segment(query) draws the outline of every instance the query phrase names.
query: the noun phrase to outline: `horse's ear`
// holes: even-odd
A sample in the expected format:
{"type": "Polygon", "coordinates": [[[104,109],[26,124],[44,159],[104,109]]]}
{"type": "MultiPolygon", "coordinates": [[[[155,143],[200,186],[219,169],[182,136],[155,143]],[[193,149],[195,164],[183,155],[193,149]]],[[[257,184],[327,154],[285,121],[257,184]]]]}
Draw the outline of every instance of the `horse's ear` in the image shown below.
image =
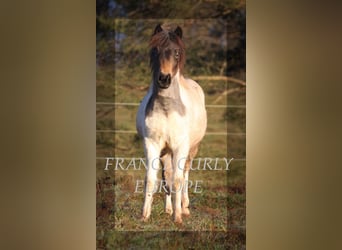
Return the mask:
{"type": "Polygon", "coordinates": [[[175,32],[176,35],[180,38],[182,38],[182,30],[178,25],[177,27],[174,32],[175,32]]]}
{"type": "Polygon", "coordinates": [[[162,31],[163,30],[160,24],[158,24],[155,29],[153,35],[154,35],[162,31]]]}

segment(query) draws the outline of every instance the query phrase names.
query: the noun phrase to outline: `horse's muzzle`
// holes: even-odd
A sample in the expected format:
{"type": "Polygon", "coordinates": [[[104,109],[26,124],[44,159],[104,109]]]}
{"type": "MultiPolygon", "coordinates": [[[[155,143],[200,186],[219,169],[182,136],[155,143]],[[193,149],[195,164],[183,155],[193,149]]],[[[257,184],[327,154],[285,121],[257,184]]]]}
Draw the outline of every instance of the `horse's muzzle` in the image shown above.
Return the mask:
{"type": "Polygon", "coordinates": [[[171,82],[171,75],[169,74],[166,75],[162,73],[160,73],[158,79],[158,83],[159,87],[165,89],[169,87],[171,82]]]}

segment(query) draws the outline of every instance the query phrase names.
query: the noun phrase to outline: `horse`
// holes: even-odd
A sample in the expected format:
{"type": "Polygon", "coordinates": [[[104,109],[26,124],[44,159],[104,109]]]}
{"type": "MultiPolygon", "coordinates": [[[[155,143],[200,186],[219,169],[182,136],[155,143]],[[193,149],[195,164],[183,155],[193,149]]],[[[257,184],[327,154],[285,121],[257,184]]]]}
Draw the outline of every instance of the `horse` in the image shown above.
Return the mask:
{"type": "Polygon", "coordinates": [[[204,92],[198,83],[182,75],[185,62],[185,47],[182,38],[183,31],[178,25],[175,30],[169,25],[158,24],[155,28],[149,44],[150,48],[150,63],[152,79],[149,89],[139,107],[136,119],[136,126],[138,134],[142,137],[146,159],[146,171],[144,191],[144,201],[141,220],[146,222],[150,218],[153,195],[156,191],[157,174],[161,164],[162,170],[163,186],[166,194],[165,205],[165,212],[173,216],[174,222],[182,225],[182,215],[190,216],[188,190],[187,186],[191,161],[197,153],[199,145],[205,134],[207,123],[204,92]]]}

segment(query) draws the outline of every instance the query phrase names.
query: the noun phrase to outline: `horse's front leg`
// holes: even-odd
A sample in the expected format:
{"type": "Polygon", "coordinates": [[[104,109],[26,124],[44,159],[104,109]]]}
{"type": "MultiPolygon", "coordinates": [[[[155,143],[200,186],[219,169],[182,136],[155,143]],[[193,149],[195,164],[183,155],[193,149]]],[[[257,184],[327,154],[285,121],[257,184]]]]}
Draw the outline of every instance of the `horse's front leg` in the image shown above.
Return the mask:
{"type": "Polygon", "coordinates": [[[188,158],[185,164],[184,173],[184,186],[182,192],[182,214],[186,216],[188,216],[190,215],[189,206],[188,187],[189,183],[189,177],[190,163],[190,159],[188,158]]]}
{"type": "Polygon", "coordinates": [[[146,139],[145,142],[145,150],[147,165],[147,172],[145,178],[145,183],[144,202],[142,214],[142,219],[143,221],[147,221],[150,217],[153,198],[153,195],[157,190],[156,182],[157,178],[157,174],[159,167],[159,158],[160,150],[157,144],[150,141],[150,140],[146,139]]]}
{"type": "Polygon", "coordinates": [[[177,223],[182,223],[182,211],[181,202],[184,185],[185,185],[184,180],[184,175],[183,173],[188,153],[188,148],[185,146],[181,146],[175,153],[174,151],[173,166],[173,182],[172,191],[174,198],[173,197],[174,204],[173,202],[174,208],[174,221],[177,223]]]}
{"type": "Polygon", "coordinates": [[[190,215],[189,206],[188,185],[189,187],[189,174],[190,166],[192,161],[196,155],[198,151],[198,144],[190,149],[188,158],[187,158],[184,169],[184,185],[182,197],[182,214],[188,216],[190,215]]]}

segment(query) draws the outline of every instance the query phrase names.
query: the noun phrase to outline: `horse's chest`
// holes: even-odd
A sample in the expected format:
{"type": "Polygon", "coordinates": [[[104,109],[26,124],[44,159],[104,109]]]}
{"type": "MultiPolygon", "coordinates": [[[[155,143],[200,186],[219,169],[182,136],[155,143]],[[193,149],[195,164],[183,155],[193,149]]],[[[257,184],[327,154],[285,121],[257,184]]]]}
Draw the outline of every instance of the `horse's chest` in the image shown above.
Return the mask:
{"type": "Polygon", "coordinates": [[[186,118],[174,112],[167,115],[161,113],[159,114],[154,114],[146,118],[145,123],[146,121],[146,130],[149,135],[157,140],[169,141],[177,137],[181,134],[187,133],[187,124],[186,118]]]}

